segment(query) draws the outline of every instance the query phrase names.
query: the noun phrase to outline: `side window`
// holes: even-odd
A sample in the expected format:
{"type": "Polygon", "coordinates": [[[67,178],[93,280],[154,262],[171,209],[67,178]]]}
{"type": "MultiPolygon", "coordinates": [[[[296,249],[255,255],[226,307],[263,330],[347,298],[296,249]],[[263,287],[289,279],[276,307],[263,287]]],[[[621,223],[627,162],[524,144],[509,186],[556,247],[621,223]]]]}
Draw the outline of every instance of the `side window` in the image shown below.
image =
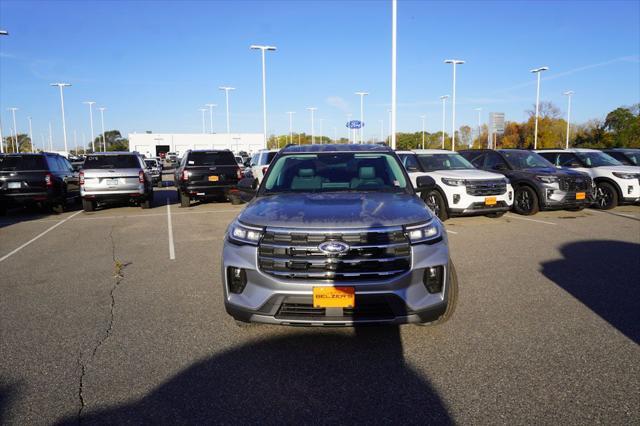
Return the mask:
{"type": "Polygon", "coordinates": [[[506,163],[499,154],[494,152],[486,153],[485,169],[492,170],[507,169],[506,163]]]}
{"type": "Polygon", "coordinates": [[[56,156],[45,156],[47,162],[48,170],[51,171],[57,171],[58,169],[58,165],[56,160],[56,156]]]}
{"type": "Polygon", "coordinates": [[[186,165],[189,152],[187,152],[183,157],[180,164],[180,167],[184,167],[186,165]]]}
{"type": "Polygon", "coordinates": [[[71,172],[73,171],[73,167],[69,161],[65,158],[61,157],[58,158],[62,161],[63,168],[65,171],[69,171],[71,172]]]}
{"type": "Polygon", "coordinates": [[[420,168],[417,159],[418,158],[414,155],[405,155],[403,159],[403,163],[405,167],[408,172],[419,172],[420,168]]]}
{"type": "MultiPolygon", "coordinates": [[[[559,165],[558,160],[559,155],[558,153],[546,152],[538,152],[538,154],[556,166],[559,165]]],[[[562,155],[568,155],[566,154],[559,154],[562,155]]]]}
{"type": "Polygon", "coordinates": [[[626,165],[634,165],[620,152],[607,152],[607,154],[626,165]]]}
{"type": "Polygon", "coordinates": [[[467,158],[472,164],[473,166],[477,168],[482,169],[484,168],[484,162],[486,155],[487,154],[483,152],[467,157],[467,158]]]}
{"type": "Polygon", "coordinates": [[[57,164],[56,170],[59,171],[66,172],[69,170],[66,167],[64,160],[64,158],[60,156],[57,156],[56,159],[56,166],[57,164]]]}
{"type": "Polygon", "coordinates": [[[258,160],[259,156],[259,154],[254,154],[251,158],[250,162],[250,166],[254,166],[257,165],[258,160]]]}
{"type": "MultiPolygon", "coordinates": [[[[565,167],[579,167],[579,162],[575,155],[571,153],[560,153],[558,156],[557,161],[553,161],[551,162],[557,165],[565,167]]],[[[547,158],[548,159],[551,161],[551,159],[547,158]]]]}

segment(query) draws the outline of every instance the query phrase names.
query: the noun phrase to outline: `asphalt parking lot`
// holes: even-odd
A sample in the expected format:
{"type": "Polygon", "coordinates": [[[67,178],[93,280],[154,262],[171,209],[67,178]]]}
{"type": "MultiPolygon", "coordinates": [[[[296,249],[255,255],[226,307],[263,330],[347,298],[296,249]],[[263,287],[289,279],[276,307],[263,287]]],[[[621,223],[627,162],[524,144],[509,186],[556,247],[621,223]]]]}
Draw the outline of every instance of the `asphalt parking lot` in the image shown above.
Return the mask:
{"type": "Polygon", "coordinates": [[[121,207],[85,213],[78,210],[56,215],[13,212],[0,220],[0,424],[98,423],[107,424],[281,423],[387,423],[640,424],[640,206],[623,206],[607,212],[593,210],[544,212],[527,218],[510,213],[499,219],[480,217],[450,219],[446,224],[460,283],[460,299],[452,321],[438,327],[291,328],[261,325],[240,330],[223,310],[219,263],[224,229],[242,207],[218,202],[179,209],[174,187],[155,190],[155,208],[121,207]]]}

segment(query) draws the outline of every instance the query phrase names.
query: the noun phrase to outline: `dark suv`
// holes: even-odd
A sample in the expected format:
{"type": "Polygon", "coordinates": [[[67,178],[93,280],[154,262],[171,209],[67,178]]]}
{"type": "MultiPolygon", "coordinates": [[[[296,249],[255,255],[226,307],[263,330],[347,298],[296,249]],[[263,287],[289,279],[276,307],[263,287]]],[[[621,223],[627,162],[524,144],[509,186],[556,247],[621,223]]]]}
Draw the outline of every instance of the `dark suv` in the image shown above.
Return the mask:
{"type": "Polygon", "coordinates": [[[560,209],[581,210],[593,202],[593,186],[591,178],[586,174],[568,169],[558,168],[536,153],[527,150],[509,149],[490,150],[486,149],[479,150],[464,150],[459,152],[477,168],[504,174],[510,181],[515,191],[513,208],[515,212],[524,215],[531,215],[536,213],[540,210],[560,209]]]}
{"type": "Polygon", "coordinates": [[[178,191],[181,207],[189,207],[192,199],[205,200],[215,198],[229,198],[233,204],[240,204],[240,200],[235,194],[238,181],[243,177],[242,172],[232,152],[228,150],[188,150],[184,155],[179,166],[175,171],[175,183],[178,191]]]}
{"type": "MultiPolygon", "coordinates": [[[[256,195],[228,228],[222,256],[222,281],[227,312],[240,322],[259,322],[277,324],[322,326],[443,322],[452,315],[457,295],[457,282],[443,225],[417,194],[396,154],[390,148],[374,145],[343,145],[296,145],[284,148],[273,160],[257,192],[254,188],[254,179],[249,177],[240,182],[239,188],[246,199],[256,195]]],[[[430,176],[419,176],[415,186],[421,191],[432,191],[436,182],[430,176]]]]}
{"type": "Polygon", "coordinates": [[[0,154],[0,213],[4,213],[8,207],[19,205],[38,205],[46,209],[52,209],[57,213],[61,213],[67,204],[79,199],[79,181],[77,173],[67,159],[59,154],[51,153],[32,154],[23,153],[21,154],[0,154]]]}

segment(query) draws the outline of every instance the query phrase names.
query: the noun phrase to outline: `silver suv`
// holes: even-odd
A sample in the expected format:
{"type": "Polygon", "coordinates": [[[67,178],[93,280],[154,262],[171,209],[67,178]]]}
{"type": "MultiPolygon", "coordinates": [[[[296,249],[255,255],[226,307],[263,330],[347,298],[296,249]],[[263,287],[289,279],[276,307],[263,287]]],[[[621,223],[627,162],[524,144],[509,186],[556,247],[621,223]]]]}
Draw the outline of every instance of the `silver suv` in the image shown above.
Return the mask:
{"type": "Polygon", "coordinates": [[[153,198],[153,179],[141,155],[136,152],[108,152],[87,155],[82,169],[79,176],[82,201],[84,210],[88,212],[94,210],[99,205],[117,202],[133,202],[139,205],[144,209],[152,207],[153,198]]]}
{"type": "MultiPolygon", "coordinates": [[[[240,323],[253,322],[295,325],[354,325],[363,323],[390,324],[444,322],[452,315],[457,297],[457,278],[450,258],[447,237],[442,224],[416,193],[396,154],[387,147],[376,145],[308,145],[286,147],[274,158],[262,183],[256,192],[252,177],[241,180],[238,186],[243,198],[251,201],[229,226],[225,239],[222,257],[222,278],[226,311],[240,323]]],[[[419,176],[416,183],[417,192],[433,190],[435,183],[431,176],[419,176]]]]}

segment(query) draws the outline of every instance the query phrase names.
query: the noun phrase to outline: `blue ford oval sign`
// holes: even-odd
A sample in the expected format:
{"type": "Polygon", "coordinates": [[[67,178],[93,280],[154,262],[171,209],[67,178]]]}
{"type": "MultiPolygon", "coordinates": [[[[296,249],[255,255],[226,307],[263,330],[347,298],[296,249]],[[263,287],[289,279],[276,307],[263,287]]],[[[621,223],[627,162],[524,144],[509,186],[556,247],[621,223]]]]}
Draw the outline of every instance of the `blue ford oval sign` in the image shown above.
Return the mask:
{"type": "Polygon", "coordinates": [[[364,123],[358,120],[352,120],[348,122],[347,121],[346,127],[352,129],[359,129],[362,127],[364,127],[364,123]]]}
{"type": "Polygon", "coordinates": [[[327,241],[320,244],[318,247],[319,250],[326,254],[340,254],[345,253],[351,248],[348,244],[338,241],[327,241]]]}

